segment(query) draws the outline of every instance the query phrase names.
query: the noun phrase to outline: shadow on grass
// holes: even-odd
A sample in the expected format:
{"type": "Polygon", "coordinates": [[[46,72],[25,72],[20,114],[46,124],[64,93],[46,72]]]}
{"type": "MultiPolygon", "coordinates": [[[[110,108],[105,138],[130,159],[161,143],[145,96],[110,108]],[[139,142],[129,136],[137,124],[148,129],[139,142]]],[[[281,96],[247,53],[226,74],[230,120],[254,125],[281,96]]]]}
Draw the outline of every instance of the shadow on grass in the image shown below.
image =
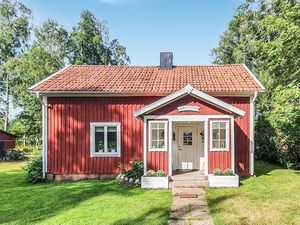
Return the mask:
{"type": "Polygon", "coordinates": [[[112,180],[101,181],[95,180],[72,182],[32,184],[28,184],[24,182],[24,173],[20,171],[0,172],[0,184],[1,188],[0,197],[1,201],[0,214],[0,223],[15,223],[30,224],[40,222],[57,214],[61,211],[72,208],[81,203],[96,196],[105,195],[110,195],[128,197],[140,194],[141,191],[127,186],[121,185],[116,181],[112,180]]]}
{"type": "Polygon", "coordinates": [[[169,216],[169,211],[165,210],[164,210],[161,208],[154,208],[144,213],[138,217],[136,218],[123,218],[113,223],[113,225],[121,225],[119,224],[126,225],[131,225],[150,224],[154,224],[150,222],[156,221],[160,221],[162,222],[158,224],[165,224],[167,223],[167,219],[169,216]]]}

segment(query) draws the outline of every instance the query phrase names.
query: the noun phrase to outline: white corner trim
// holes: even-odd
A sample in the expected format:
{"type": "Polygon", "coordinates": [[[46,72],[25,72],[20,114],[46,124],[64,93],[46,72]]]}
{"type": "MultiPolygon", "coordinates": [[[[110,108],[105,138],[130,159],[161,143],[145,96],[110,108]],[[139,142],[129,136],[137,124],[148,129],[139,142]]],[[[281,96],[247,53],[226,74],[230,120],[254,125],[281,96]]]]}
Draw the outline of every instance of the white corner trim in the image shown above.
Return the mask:
{"type": "Polygon", "coordinates": [[[172,121],[169,121],[169,125],[168,129],[169,133],[168,132],[168,137],[169,143],[168,141],[169,149],[169,166],[168,164],[169,168],[169,176],[172,176],[172,172],[173,160],[173,147],[172,149],[173,136],[172,121]]]}
{"type": "Polygon", "coordinates": [[[233,116],[231,119],[231,141],[230,139],[231,143],[231,158],[232,156],[231,160],[232,164],[231,167],[233,168],[231,168],[234,174],[235,174],[235,131],[234,129],[235,121],[233,116]]]}
{"type": "Polygon", "coordinates": [[[257,96],[257,92],[256,91],[253,97],[250,97],[250,132],[250,144],[249,148],[250,160],[250,165],[249,169],[250,175],[254,175],[254,160],[255,146],[254,142],[255,134],[254,136],[255,128],[255,122],[254,124],[255,116],[255,100],[257,96]]]}
{"type": "Polygon", "coordinates": [[[246,70],[249,74],[255,81],[260,87],[262,90],[263,91],[265,91],[265,87],[263,85],[258,79],[256,75],[244,64],[242,64],[246,70]]]}
{"type": "Polygon", "coordinates": [[[90,157],[121,157],[121,129],[120,131],[121,123],[119,122],[90,122],[90,157]],[[117,152],[113,153],[108,153],[107,150],[107,127],[109,126],[115,126],[117,129],[117,152]],[[96,153],[95,150],[95,140],[94,136],[95,132],[95,127],[97,127],[98,126],[104,126],[104,153],[96,153]]]}
{"type": "Polygon", "coordinates": [[[27,89],[31,90],[38,86],[44,82],[48,80],[62,72],[71,66],[72,65],[68,65],[66,66],[53,74],[45,78],[32,86],[27,89]]]}
{"type": "Polygon", "coordinates": [[[149,138],[148,139],[148,146],[149,152],[164,152],[168,151],[168,135],[167,130],[168,121],[159,121],[151,120],[153,121],[149,121],[148,134],[149,138]],[[164,124],[164,139],[165,147],[163,148],[152,148],[151,145],[152,137],[151,124],[154,124],[152,123],[157,123],[164,124]]]}
{"type": "Polygon", "coordinates": [[[208,122],[208,120],[205,120],[204,123],[204,154],[205,166],[204,164],[205,168],[205,175],[208,175],[208,165],[209,161],[208,156],[208,125],[209,127],[208,122]]]}
{"type": "Polygon", "coordinates": [[[147,120],[148,119],[144,118],[143,123],[144,127],[143,128],[143,146],[144,158],[143,156],[144,164],[144,175],[148,174],[147,173],[147,120]]]}
{"type": "Polygon", "coordinates": [[[48,144],[48,110],[47,97],[45,96],[43,96],[41,101],[42,105],[42,142],[43,147],[42,160],[43,164],[42,169],[42,173],[44,179],[46,177],[47,169],[47,162],[48,144]]]}
{"type": "Polygon", "coordinates": [[[163,106],[172,102],[181,97],[183,97],[190,94],[191,95],[215,106],[229,112],[236,114],[240,116],[244,116],[246,112],[222,101],[216,98],[194,88],[189,84],[187,86],[180,90],[173,93],[154,102],[134,112],[134,117],[138,117],[146,113],[148,113],[163,106]]]}

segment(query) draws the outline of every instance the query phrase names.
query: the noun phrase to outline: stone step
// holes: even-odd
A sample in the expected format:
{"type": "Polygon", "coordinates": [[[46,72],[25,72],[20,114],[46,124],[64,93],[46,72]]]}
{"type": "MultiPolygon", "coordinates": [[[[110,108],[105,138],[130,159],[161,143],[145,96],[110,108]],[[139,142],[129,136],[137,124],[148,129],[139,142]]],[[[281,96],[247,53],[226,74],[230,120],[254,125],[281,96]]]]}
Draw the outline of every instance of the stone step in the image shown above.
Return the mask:
{"type": "Polygon", "coordinates": [[[203,189],[204,188],[178,188],[174,187],[172,190],[173,197],[174,196],[178,196],[183,197],[190,196],[194,196],[198,197],[199,196],[203,196],[205,193],[203,189]]]}
{"type": "Polygon", "coordinates": [[[172,181],[201,181],[209,179],[207,177],[207,176],[202,175],[198,176],[191,176],[184,174],[180,175],[178,175],[172,176],[170,177],[172,181]]]}
{"type": "Polygon", "coordinates": [[[201,188],[208,187],[208,182],[207,180],[204,180],[200,181],[173,181],[169,183],[169,187],[173,189],[174,188],[201,188]]]}

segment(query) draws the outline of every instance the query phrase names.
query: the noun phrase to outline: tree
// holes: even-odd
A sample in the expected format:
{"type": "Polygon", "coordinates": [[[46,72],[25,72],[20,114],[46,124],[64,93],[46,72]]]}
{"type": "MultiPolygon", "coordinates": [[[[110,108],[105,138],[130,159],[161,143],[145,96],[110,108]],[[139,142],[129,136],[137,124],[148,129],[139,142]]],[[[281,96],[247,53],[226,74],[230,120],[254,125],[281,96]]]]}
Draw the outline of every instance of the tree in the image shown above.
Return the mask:
{"type": "Polygon", "coordinates": [[[105,65],[124,65],[130,62],[129,58],[127,55],[125,47],[119,44],[118,40],[109,41],[108,29],[106,25],[103,21],[99,21],[90,11],[84,10],[81,14],[81,20],[73,30],[71,34],[72,49],[70,58],[70,62],[73,64],[105,65]]]}
{"type": "Polygon", "coordinates": [[[10,74],[3,68],[8,60],[19,55],[22,51],[26,45],[30,35],[31,29],[30,22],[31,12],[25,5],[18,1],[10,0],[2,0],[0,3],[0,62],[0,103],[4,103],[4,130],[7,130],[8,125],[9,113],[10,93],[11,77],[14,74],[10,74]]]}
{"type": "Polygon", "coordinates": [[[35,40],[28,50],[17,58],[13,58],[6,63],[6,70],[16,75],[12,81],[14,87],[11,93],[13,97],[14,104],[22,108],[23,110],[12,123],[15,130],[19,130],[16,127],[20,128],[18,134],[22,134],[25,144],[36,145],[37,147],[40,142],[41,124],[41,108],[39,100],[34,96],[28,92],[28,88],[34,84],[52,74],[63,67],[69,51],[68,40],[68,32],[61,26],[52,20],[48,20],[39,27],[34,30],[35,40]]]}
{"type": "Polygon", "coordinates": [[[257,102],[256,133],[256,154],[258,158],[279,162],[288,167],[295,167],[300,166],[300,157],[299,136],[298,138],[300,120],[299,95],[300,77],[300,2],[296,0],[272,0],[268,1],[262,0],[259,1],[249,0],[238,8],[226,31],[220,38],[219,46],[212,51],[216,63],[244,63],[257,74],[259,78],[266,87],[266,93],[259,96],[257,102]]]}
{"type": "Polygon", "coordinates": [[[1,45],[0,50],[0,97],[0,103],[4,103],[4,107],[0,109],[3,115],[4,121],[0,121],[4,124],[4,130],[7,130],[9,114],[9,105],[10,101],[9,97],[10,95],[11,77],[14,75],[8,73],[4,70],[4,66],[7,61],[13,57],[17,56],[23,49],[27,42],[30,32],[30,28],[29,21],[31,13],[22,3],[15,1],[11,1],[5,0],[0,3],[0,41],[1,45]]]}

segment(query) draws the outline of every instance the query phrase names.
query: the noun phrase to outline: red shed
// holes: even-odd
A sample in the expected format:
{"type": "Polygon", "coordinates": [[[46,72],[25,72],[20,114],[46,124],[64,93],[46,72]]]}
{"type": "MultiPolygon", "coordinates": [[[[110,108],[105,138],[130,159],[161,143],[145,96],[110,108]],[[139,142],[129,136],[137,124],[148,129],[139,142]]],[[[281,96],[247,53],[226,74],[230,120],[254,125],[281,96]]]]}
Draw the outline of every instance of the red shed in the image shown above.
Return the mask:
{"type": "Polygon", "coordinates": [[[138,157],[144,160],[145,172],[150,169],[157,170],[163,170],[170,175],[176,170],[200,170],[202,174],[209,175],[214,168],[226,169],[230,168],[237,174],[247,176],[254,175],[254,102],[258,93],[264,91],[264,87],[250,70],[243,64],[198,66],[182,66],[166,65],[162,62],[161,66],[107,66],[73,65],[68,66],[31,87],[30,91],[40,97],[43,103],[43,148],[44,172],[48,177],[73,178],[99,178],[119,173],[118,165],[120,161],[128,167],[130,161],[138,157]]]}
{"type": "Polygon", "coordinates": [[[15,148],[16,140],[16,135],[12,134],[2,130],[0,130],[0,142],[3,142],[4,144],[4,149],[11,149],[15,148]]]}

